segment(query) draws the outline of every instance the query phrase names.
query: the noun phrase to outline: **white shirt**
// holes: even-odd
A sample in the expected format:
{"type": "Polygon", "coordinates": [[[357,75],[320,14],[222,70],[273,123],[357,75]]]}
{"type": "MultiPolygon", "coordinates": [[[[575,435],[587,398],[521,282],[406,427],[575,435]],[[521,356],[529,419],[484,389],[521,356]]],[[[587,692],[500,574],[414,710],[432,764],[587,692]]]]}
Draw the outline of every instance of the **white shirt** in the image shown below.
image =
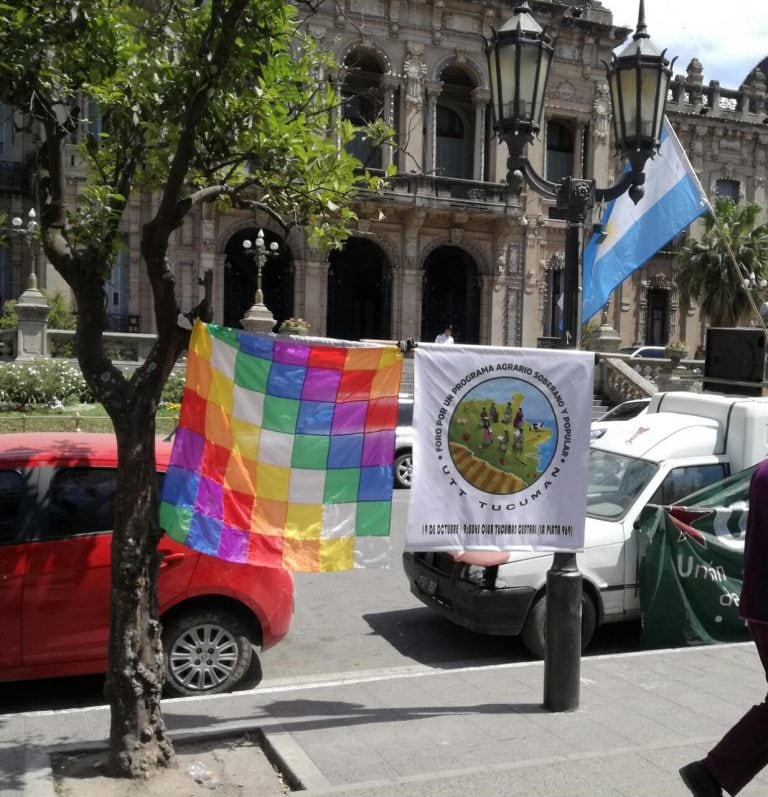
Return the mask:
{"type": "Polygon", "coordinates": [[[443,333],[439,333],[435,339],[435,343],[440,344],[454,344],[454,339],[452,335],[446,335],[443,333]]]}

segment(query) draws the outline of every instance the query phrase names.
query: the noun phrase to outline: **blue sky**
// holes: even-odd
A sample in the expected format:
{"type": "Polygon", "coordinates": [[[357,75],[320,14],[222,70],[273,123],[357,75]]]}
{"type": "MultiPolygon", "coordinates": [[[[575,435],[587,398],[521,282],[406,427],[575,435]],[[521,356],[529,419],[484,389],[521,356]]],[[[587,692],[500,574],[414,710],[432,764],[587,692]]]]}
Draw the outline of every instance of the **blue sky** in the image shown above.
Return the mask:
{"type": "MultiPolygon", "coordinates": [[[[705,86],[712,80],[718,80],[723,87],[736,89],[755,65],[768,55],[768,6],[765,0],[735,0],[729,3],[717,3],[711,0],[645,0],[646,23],[651,39],[659,50],[667,49],[667,57],[679,56],[674,68],[675,74],[683,74],[692,58],[696,56],[703,65],[705,86]]],[[[635,29],[637,21],[639,0],[601,0],[603,6],[613,11],[614,23],[635,29]]]]}

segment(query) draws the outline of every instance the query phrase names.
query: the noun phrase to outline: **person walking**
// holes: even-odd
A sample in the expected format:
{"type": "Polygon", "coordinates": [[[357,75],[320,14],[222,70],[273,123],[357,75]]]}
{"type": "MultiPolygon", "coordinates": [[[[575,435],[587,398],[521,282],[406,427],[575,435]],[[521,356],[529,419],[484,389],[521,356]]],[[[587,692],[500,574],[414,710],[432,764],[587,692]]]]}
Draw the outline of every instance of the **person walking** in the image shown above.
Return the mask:
{"type": "Polygon", "coordinates": [[[443,332],[437,335],[435,339],[435,343],[440,344],[454,344],[454,339],[452,333],[452,325],[446,325],[443,332]]]}
{"type": "MultiPolygon", "coordinates": [[[[702,760],[691,762],[679,770],[681,778],[695,797],[721,797],[724,789],[729,795],[737,795],[768,763],[768,695],[764,702],[749,709],[702,760]]],[[[768,458],[757,466],[752,476],[749,491],[749,505],[744,552],[743,579],[739,605],[739,616],[746,621],[768,680],[768,458]]]]}

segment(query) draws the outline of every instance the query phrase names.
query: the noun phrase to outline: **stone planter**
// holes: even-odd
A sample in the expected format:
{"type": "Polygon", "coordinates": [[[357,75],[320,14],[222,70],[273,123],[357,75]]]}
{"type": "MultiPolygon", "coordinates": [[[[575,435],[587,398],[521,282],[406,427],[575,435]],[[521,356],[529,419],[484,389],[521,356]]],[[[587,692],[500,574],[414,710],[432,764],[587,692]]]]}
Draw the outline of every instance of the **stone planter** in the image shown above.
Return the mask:
{"type": "Polygon", "coordinates": [[[683,349],[667,347],[665,350],[665,354],[670,360],[673,368],[677,369],[681,367],[681,360],[688,357],[688,353],[687,349],[683,349]]]}

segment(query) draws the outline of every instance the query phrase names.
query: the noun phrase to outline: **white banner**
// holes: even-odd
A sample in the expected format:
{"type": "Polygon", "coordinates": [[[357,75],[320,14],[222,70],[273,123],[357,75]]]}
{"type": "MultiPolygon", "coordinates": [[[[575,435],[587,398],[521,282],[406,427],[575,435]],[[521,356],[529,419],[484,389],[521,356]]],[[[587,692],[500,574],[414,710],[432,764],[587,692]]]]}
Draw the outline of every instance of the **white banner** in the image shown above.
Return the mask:
{"type": "Polygon", "coordinates": [[[583,551],[591,415],[595,356],[590,352],[499,347],[419,344],[414,353],[414,463],[405,549],[413,551],[507,551],[512,550],[583,551]]]}

